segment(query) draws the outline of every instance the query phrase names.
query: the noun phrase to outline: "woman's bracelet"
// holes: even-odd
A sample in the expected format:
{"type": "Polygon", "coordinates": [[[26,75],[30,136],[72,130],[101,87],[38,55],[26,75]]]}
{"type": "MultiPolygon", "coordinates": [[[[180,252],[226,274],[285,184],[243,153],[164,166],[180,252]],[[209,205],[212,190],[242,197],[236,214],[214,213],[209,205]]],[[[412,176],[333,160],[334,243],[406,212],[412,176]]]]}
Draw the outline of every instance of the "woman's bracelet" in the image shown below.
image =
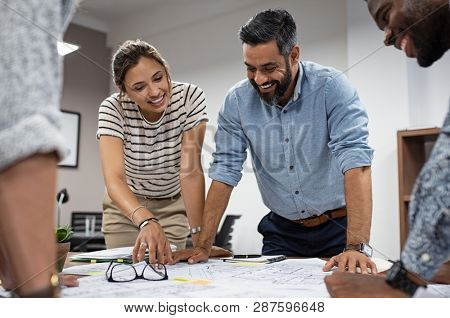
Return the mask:
{"type": "Polygon", "coordinates": [[[191,227],[190,229],[190,232],[191,234],[195,234],[201,232],[202,230],[203,229],[199,226],[195,227],[191,227]]]}
{"type": "Polygon", "coordinates": [[[139,224],[139,228],[140,230],[147,225],[152,221],[156,223],[159,223],[159,220],[157,218],[153,217],[148,219],[147,219],[143,221],[139,224]]]}
{"type": "Polygon", "coordinates": [[[134,225],[135,223],[133,218],[135,213],[139,210],[143,208],[145,208],[145,206],[141,205],[139,206],[132,211],[131,216],[131,220],[134,225]]]}

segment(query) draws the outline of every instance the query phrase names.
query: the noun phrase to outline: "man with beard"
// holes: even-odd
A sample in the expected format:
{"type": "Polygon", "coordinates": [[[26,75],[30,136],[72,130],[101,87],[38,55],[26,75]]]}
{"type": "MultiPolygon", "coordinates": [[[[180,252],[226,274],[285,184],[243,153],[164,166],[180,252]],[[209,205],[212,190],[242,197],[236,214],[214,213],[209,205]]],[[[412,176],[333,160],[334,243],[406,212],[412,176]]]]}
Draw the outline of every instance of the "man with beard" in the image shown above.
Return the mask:
{"type": "MultiPolygon", "coordinates": [[[[395,263],[387,273],[385,278],[376,276],[371,277],[344,273],[336,273],[324,279],[332,297],[403,297],[423,295],[426,280],[450,284],[449,264],[442,266],[450,256],[450,111],[447,115],[440,134],[429,158],[421,171],[414,187],[409,209],[409,234],[401,255],[401,260],[395,263]]],[[[369,10],[379,28],[386,33],[385,44],[403,50],[408,57],[416,58],[420,66],[429,67],[450,48],[450,12],[448,0],[367,0],[369,10]]]]}
{"type": "Polygon", "coordinates": [[[361,106],[356,92],[343,74],[333,69],[310,62],[300,61],[300,49],[297,43],[296,26],[292,17],[286,10],[266,10],[258,14],[241,27],[239,34],[243,44],[244,63],[247,69],[247,79],[236,84],[228,93],[218,119],[218,129],[215,137],[216,149],[209,175],[213,180],[207,196],[202,230],[197,248],[178,252],[174,254],[175,261],[187,259],[190,264],[208,259],[219,221],[226,208],[232,191],[241,179],[242,166],[246,158],[246,149],[250,149],[254,170],[263,201],[270,211],[259,223],[258,230],[263,236],[263,254],[311,257],[332,257],[323,270],[337,266],[342,270],[354,271],[357,264],[363,272],[376,271],[376,265],[370,260],[371,252],[369,242],[372,207],[371,196],[371,163],[373,151],[367,144],[368,133],[366,112],[361,106]]]}

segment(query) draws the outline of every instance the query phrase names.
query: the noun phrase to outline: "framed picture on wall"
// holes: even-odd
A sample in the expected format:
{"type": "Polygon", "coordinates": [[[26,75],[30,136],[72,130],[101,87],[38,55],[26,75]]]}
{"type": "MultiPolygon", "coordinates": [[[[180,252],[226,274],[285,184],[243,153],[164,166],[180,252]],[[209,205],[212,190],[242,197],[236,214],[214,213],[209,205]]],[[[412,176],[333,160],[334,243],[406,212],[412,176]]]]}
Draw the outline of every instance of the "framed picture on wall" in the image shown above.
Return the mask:
{"type": "Polygon", "coordinates": [[[80,128],[80,123],[81,117],[80,113],[69,111],[62,110],[63,117],[62,124],[62,130],[63,136],[66,142],[69,152],[64,160],[60,161],[58,165],[61,167],[77,168],[78,164],[79,150],[80,128]]]}

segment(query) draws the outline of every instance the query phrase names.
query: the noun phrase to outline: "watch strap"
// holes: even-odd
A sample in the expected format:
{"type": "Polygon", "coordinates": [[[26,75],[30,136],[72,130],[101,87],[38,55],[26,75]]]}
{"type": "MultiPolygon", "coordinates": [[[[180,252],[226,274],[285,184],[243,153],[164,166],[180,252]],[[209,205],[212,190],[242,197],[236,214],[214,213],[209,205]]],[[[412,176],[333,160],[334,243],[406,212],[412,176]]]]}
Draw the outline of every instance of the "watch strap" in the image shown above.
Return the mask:
{"type": "Polygon", "coordinates": [[[367,256],[368,257],[372,257],[372,247],[369,245],[365,243],[359,243],[357,244],[347,244],[345,248],[344,247],[344,252],[347,251],[351,250],[353,251],[357,251],[367,256]]]}
{"type": "Polygon", "coordinates": [[[404,267],[401,261],[397,261],[389,270],[386,277],[386,282],[392,287],[400,290],[406,293],[412,297],[416,291],[420,287],[427,288],[427,282],[419,276],[415,274],[410,272],[406,269],[404,267]]]}

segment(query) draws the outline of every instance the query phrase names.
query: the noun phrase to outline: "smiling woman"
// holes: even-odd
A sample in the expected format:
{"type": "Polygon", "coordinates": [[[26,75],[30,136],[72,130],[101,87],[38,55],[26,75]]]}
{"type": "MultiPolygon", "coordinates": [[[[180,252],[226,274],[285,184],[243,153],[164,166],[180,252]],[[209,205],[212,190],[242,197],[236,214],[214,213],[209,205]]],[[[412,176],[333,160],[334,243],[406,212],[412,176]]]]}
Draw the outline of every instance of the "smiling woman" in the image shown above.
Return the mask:
{"type": "MultiPolygon", "coordinates": [[[[104,177],[107,190],[103,204],[103,230],[108,248],[113,248],[134,245],[133,256],[134,261],[143,259],[147,248],[152,263],[156,261],[163,263],[171,261],[170,242],[179,249],[184,248],[189,231],[188,220],[191,228],[201,228],[204,200],[204,177],[201,165],[201,152],[207,120],[205,98],[203,91],[193,84],[172,82],[169,73],[167,64],[155,48],[142,40],[124,42],[114,55],[112,64],[114,81],[120,91],[104,100],[99,108],[99,124],[97,137],[100,141],[100,151],[104,177]]],[[[193,234],[193,240],[195,245],[198,234],[193,234]]]]}

